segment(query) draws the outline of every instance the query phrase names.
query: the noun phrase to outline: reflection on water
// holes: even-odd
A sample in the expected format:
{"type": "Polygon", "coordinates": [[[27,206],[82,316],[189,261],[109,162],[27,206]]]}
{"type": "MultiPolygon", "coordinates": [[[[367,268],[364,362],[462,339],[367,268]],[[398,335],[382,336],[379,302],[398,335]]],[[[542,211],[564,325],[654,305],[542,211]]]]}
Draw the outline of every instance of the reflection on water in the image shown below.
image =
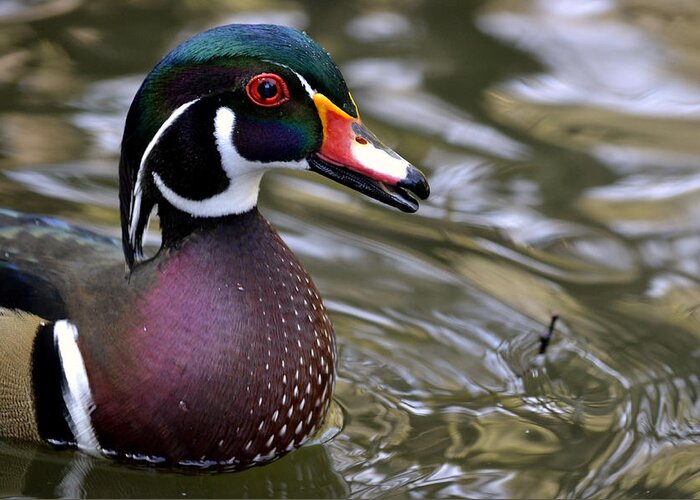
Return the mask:
{"type": "Polygon", "coordinates": [[[190,475],[136,468],[12,443],[0,443],[0,496],[179,496],[328,497],[393,495],[495,497],[634,496],[683,497],[700,495],[700,382],[697,368],[700,355],[700,261],[699,174],[700,68],[697,3],[618,0],[500,0],[484,3],[417,0],[398,7],[377,2],[286,2],[138,0],[99,3],[75,0],[11,1],[0,4],[0,206],[60,216],[117,236],[116,167],[124,113],[143,75],[166,50],[196,31],[225,22],[282,22],[310,31],[339,61],[366,120],[379,135],[427,173],[434,193],[415,216],[400,214],[304,173],[272,174],[263,183],[262,208],[315,277],[336,324],[340,354],[336,400],[344,412],[344,429],[330,441],[302,449],[267,467],[234,474],[190,475]],[[561,317],[546,357],[537,363],[538,339],[554,313],[561,317]]]}

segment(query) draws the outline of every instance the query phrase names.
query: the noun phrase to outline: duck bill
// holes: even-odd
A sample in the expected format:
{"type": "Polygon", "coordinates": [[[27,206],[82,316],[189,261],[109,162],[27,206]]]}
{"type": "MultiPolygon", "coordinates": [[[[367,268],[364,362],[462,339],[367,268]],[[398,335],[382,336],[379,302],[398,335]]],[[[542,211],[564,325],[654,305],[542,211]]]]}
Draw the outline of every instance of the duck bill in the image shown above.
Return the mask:
{"type": "Polygon", "coordinates": [[[391,149],[382,144],[372,132],[363,125],[359,118],[353,117],[336,106],[324,94],[316,93],[313,98],[323,127],[323,142],[319,151],[307,158],[311,170],[384,203],[406,212],[415,212],[419,206],[416,198],[425,199],[429,196],[429,185],[423,174],[391,149]]]}

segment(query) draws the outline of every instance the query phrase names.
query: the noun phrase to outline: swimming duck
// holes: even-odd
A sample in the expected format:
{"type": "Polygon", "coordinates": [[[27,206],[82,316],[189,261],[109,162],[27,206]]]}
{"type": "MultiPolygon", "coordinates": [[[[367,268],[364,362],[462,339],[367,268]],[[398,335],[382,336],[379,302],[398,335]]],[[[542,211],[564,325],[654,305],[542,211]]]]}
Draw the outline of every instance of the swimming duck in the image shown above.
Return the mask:
{"type": "Polygon", "coordinates": [[[0,215],[0,430],[0,436],[75,448],[91,454],[132,461],[181,466],[243,468],[272,461],[302,445],[319,430],[329,409],[335,381],[335,342],[332,324],[317,290],[304,268],[256,207],[262,173],[273,168],[311,170],[400,210],[413,213],[430,192],[422,173],[384,145],[364,126],[342,75],[330,56],[306,34],[280,25],[226,25],[201,33],[176,47],[153,68],[137,92],[126,119],[119,170],[119,191],[122,244],[56,220],[3,211],[0,215]],[[162,237],[161,249],[151,258],[143,253],[143,238],[152,214],[157,209],[162,237]]]}

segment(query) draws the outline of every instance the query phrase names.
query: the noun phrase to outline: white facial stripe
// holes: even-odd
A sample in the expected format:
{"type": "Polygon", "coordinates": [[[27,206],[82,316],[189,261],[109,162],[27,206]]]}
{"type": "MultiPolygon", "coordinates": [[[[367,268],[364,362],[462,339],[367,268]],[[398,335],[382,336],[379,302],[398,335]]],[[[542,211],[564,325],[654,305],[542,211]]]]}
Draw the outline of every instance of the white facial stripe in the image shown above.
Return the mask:
{"type": "Polygon", "coordinates": [[[241,158],[233,144],[232,140],[235,123],[235,115],[231,109],[226,107],[222,107],[217,110],[214,123],[215,127],[215,140],[221,159],[222,166],[229,180],[236,174],[236,165],[240,162],[241,158]]]}
{"type": "Polygon", "coordinates": [[[313,99],[313,97],[318,91],[314,90],[305,78],[288,66],[278,62],[266,60],[266,62],[279,66],[283,67],[294,73],[297,77],[311,99],[313,99]]]}
{"type": "MultiPolygon", "coordinates": [[[[131,202],[129,222],[128,226],[129,230],[129,239],[133,249],[136,245],[136,230],[137,222],[140,216],[142,195],[143,179],[145,172],[145,167],[150,154],[164,133],[190,106],[199,100],[198,98],[183,104],[176,109],[160,127],[147,146],[141,159],[131,202]]],[[[136,257],[141,257],[140,253],[136,257]]]]}
{"type": "Polygon", "coordinates": [[[361,164],[371,170],[380,174],[394,179],[398,181],[407,178],[409,163],[402,158],[393,156],[389,154],[385,151],[377,148],[370,143],[361,144],[354,141],[351,150],[353,157],[361,164]]]}
{"type": "Polygon", "coordinates": [[[308,164],[304,161],[296,161],[273,163],[266,163],[247,160],[238,153],[232,141],[232,136],[235,125],[235,115],[232,110],[226,107],[222,107],[217,110],[215,118],[215,142],[221,158],[221,165],[230,182],[226,190],[209,198],[202,200],[191,200],[180,195],[169,188],[158,174],[154,171],[153,176],[156,185],[167,201],[180,210],[197,217],[214,217],[244,213],[253,208],[257,203],[260,182],[263,174],[266,170],[277,167],[299,169],[306,169],[308,164]]]}
{"type": "Polygon", "coordinates": [[[204,200],[191,200],[183,197],[176,193],[167,186],[158,174],[154,172],[153,175],[156,185],[168,202],[178,209],[196,217],[217,217],[227,215],[243,213],[251,209],[256,205],[259,187],[263,172],[261,171],[244,175],[240,175],[236,177],[234,186],[233,181],[225,191],[204,200]]]}
{"type": "Polygon", "coordinates": [[[64,402],[69,413],[69,425],[76,440],[79,450],[99,456],[100,447],[93,428],[90,415],[94,408],[94,404],[90,389],[86,369],[77,342],[78,332],[76,327],[66,320],[56,321],[54,328],[54,340],[57,347],[66,384],[63,391],[64,402]]]}
{"type": "Polygon", "coordinates": [[[313,97],[317,92],[310,85],[304,77],[303,77],[298,73],[292,70],[291,70],[297,77],[300,81],[302,85],[311,99],[313,99],[313,97]]]}

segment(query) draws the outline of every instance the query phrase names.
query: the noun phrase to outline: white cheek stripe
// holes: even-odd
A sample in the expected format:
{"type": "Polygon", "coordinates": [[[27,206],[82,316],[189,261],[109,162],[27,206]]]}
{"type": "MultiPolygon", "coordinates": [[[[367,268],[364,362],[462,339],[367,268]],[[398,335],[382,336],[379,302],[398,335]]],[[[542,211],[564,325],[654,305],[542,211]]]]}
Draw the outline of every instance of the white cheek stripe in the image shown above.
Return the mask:
{"type": "Polygon", "coordinates": [[[277,62],[269,60],[264,61],[287,69],[296,75],[302,85],[311,99],[313,99],[313,97],[318,91],[314,90],[305,78],[290,67],[284,64],[277,62]]]}
{"type": "Polygon", "coordinates": [[[154,172],[153,177],[157,187],[168,202],[178,209],[196,217],[217,217],[232,214],[243,213],[253,208],[257,202],[259,186],[263,172],[251,173],[247,175],[240,175],[236,177],[235,186],[232,182],[225,191],[204,200],[192,200],[182,197],[167,186],[158,174],[154,172]]]}
{"type": "Polygon", "coordinates": [[[226,107],[221,107],[217,110],[214,122],[214,131],[215,141],[221,160],[221,165],[229,181],[229,185],[225,191],[203,200],[192,200],[184,197],[173,191],[156,172],[152,174],[156,185],[166,200],[180,210],[196,217],[216,217],[247,212],[257,204],[259,187],[262,176],[267,169],[278,167],[300,169],[308,168],[306,161],[297,161],[273,163],[266,163],[247,160],[238,153],[232,141],[235,124],[235,115],[231,109],[226,107]]]}
{"type": "Polygon", "coordinates": [[[54,340],[59,354],[66,385],[63,389],[63,396],[66,407],[69,413],[68,423],[75,438],[79,449],[85,452],[100,456],[100,446],[93,429],[90,415],[94,409],[94,404],[83,359],[77,344],[78,331],[76,327],[66,320],[60,320],[54,324],[54,340]]]}
{"type": "Polygon", "coordinates": [[[391,177],[398,181],[405,179],[408,174],[409,163],[401,157],[396,157],[389,154],[385,151],[377,148],[370,143],[364,144],[353,142],[351,149],[351,153],[356,160],[367,168],[384,176],[391,177]]]}
{"type": "MultiPolygon", "coordinates": [[[[132,193],[131,207],[128,227],[129,229],[129,240],[132,247],[138,252],[136,248],[136,232],[137,222],[140,216],[143,184],[143,180],[145,173],[145,167],[150,154],[166,130],[193,104],[199,100],[198,98],[183,104],[176,109],[160,127],[147,146],[141,159],[133,194],[132,193]]],[[[136,257],[141,257],[140,253],[136,257]]]]}
{"type": "Polygon", "coordinates": [[[298,73],[293,70],[289,68],[297,77],[300,81],[302,85],[311,99],[313,100],[313,96],[317,93],[317,91],[313,89],[306,79],[298,73]]]}

